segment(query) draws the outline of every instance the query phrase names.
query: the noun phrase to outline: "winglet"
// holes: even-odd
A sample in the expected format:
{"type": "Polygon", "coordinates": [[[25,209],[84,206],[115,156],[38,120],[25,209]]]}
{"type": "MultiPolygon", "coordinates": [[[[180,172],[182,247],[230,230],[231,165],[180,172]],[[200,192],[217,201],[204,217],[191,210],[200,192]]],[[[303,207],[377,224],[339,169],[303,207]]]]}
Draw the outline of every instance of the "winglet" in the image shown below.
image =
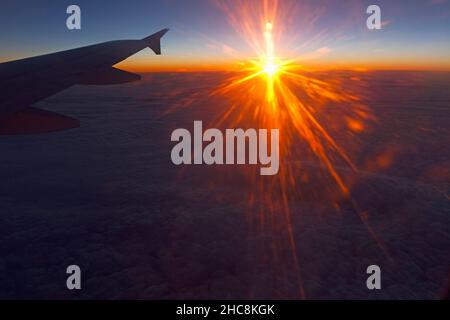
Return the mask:
{"type": "Polygon", "coordinates": [[[153,50],[157,55],[161,55],[161,44],[160,39],[170,30],[166,28],[167,29],[164,29],[143,39],[147,44],[149,48],[153,50]]]}

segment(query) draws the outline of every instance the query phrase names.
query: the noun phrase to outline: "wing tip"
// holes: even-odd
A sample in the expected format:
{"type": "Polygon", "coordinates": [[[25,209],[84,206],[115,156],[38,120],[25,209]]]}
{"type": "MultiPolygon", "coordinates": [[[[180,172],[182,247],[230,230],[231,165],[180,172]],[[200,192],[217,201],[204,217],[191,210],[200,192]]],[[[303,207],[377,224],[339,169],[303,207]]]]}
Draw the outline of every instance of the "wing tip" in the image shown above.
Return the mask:
{"type": "Polygon", "coordinates": [[[169,28],[165,28],[161,30],[143,39],[145,42],[145,40],[160,39],[170,30],[169,28]]]}
{"type": "Polygon", "coordinates": [[[165,28],[143,39],[147,44],[149,48],[153,50],[156,55],[161,55],[161,39],[169,30],[169,28],[165,28]]]}

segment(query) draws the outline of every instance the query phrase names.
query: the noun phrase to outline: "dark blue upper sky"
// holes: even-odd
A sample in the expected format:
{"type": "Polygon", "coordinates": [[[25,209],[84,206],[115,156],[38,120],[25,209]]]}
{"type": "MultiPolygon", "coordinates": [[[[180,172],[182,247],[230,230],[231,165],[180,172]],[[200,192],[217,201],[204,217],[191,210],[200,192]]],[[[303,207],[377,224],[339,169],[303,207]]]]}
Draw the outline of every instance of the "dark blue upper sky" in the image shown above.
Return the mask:
{"type": "MultiPolygon", "coordinates": [[[[213,63],[226,58],[229,51],[246,53],[251,51],[245,42],[228,23],[227,15],[214,3],[221,0],[72,0],[0,0],[0,61],[8,60],[110,40],[140,38],[166,27],[171,29],[163,43],[165,55],[160,61],[167,63],[213,63]],[[66,27],[66,7],[71,4],[80,5],[82,12],[82,31],[69,31],[66,27]]],[[[390,0],[376,1],[354,0],[341,1],[323,0],[294,0],[301,7],[286,23],[284,38],[293,40],[280,42],[279,47],[283,54],[338,63],[367,62],[404,63],[408,65],[425,63],[450,67],[450,0],[390,0]],[[370,32],[365,25],[367,16],[365,10],[369,4],[377,4],[382,8],[383,30],[370,32]]],[[[147,51],[130,60],[140,63],[151,56],[147,51]]],[[[239,9],[239,0],[226,0],[231,8],[239,9]]],[[[279,0],[281,7],[290,4],[293,0],[279,0]]],[[[264,0],[248,0],[259,4],[264,0]]]]}

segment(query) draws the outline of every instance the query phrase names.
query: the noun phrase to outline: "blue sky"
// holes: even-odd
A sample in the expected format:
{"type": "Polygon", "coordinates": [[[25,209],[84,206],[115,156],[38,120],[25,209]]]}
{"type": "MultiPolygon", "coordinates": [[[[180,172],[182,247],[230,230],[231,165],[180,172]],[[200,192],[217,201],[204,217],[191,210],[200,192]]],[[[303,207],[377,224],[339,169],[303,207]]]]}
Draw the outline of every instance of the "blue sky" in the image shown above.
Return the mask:
{"type": "MultiPolygon", "coordinates": [[[[122,1],[90,0],[55,1],[47,0],[2,0],[0,6],[0,61],[4,61],[111,40],[141,38],[168,26],[172,30],[164,39],[164,56],[159,61],[179,64],[208,63],[230,59],[224,48],[231,48],[235,51],[251,55],[251,51],[242,37],[229,25],[226,14],[213,2],[221,0],[132,0],[122,1]],[[71,4],[80,5],[82,12],[82,31],[69,31],[66,27],[66,7],[71,4]]],[[[440,65],[450,67],[450,0],[414,0],[380,1],[351,0],[343,1],[321,0],[298,0],[301,9],[286,22],[284,38],[291,40],[279,42],[283,54],[331,63],[391,63],[410,65],[428,63],[434,66],[440,65]],[[383,30],[371,31],[365,27],[366,15],[365,10],[369,4],[377,4],[382,8],[383,30]]],[[[140,63],[147,59],[153,61],[150,52],[145,51],[128,61],[140,63]]],[[[230,5],[238,10],[239,0],[226,0],[230,5]]],[[[279,0],[279,5],[284,6],[292,0],[279,0]]],[[[264,0],[247,0],[259,4],[264,0]]]]}

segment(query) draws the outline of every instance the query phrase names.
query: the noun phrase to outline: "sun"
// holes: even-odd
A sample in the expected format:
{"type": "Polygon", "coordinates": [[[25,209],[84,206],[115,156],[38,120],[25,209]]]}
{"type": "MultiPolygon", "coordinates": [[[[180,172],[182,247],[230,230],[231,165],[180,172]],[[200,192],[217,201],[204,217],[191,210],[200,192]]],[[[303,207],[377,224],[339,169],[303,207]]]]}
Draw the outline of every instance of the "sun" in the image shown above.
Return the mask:
{"type": "Polygon", "coordinates": [[[264,72],[268,74],[271,77],[273,77],[277,72],[279,68],[280,67],[276,64],[272,62],[268,62],[264,67],[264,72]]]}

